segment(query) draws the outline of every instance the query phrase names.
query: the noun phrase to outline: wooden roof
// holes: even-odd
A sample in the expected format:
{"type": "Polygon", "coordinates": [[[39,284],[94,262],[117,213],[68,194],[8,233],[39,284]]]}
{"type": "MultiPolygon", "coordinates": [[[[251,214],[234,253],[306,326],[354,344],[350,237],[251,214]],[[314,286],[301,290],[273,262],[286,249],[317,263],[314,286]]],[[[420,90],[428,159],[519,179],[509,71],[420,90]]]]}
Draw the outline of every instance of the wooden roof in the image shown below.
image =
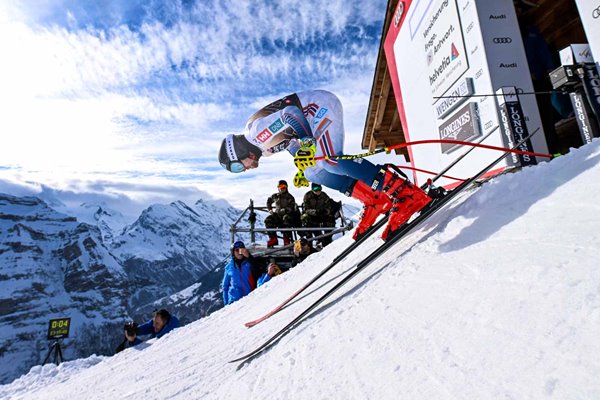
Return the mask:
{"type": "MultiPolygon", "coordinates": [[[[362,141],[362,145],[363,149],[374,150],[374,149],[404,143],[405,141],[394,95],[383,45],[391,20],[397,4],[399,0],[389,0],[387,6],[378,55],[365,126],[362,141]]],[[[403,154],[408,161],[408,153],[405,147],[395,152],[398,154],[403,154]]]]}
{"type": "MultiPolygon", "coordinates": [[[[400,144],[406,142],[398,113],[383,46],[398,0],[388,0],[383,27],[371,93],[362,140],[362,147],[371,151],[375,149],[400,144]]],[[[587,43],[576,6],[573,0],[514,0],[521,2],[525,11],[524,16],[531,19],[548,43],[551,49],[556,52],[572,43],[587,43]]],[[[405,156],[406,160],[410,162],[407,150],[403,148],[395,152],[405,156]]]]}

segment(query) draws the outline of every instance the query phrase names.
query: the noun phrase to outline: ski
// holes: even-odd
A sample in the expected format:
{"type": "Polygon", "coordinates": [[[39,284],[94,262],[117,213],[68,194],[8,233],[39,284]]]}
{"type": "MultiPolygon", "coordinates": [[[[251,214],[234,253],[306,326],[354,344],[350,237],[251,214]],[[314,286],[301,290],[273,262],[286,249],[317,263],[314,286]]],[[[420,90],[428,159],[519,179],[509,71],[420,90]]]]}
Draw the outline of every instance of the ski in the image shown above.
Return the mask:
{"type": "Polygon", "coordinates": [[[362,243],[387,222],[387,218],[383,217],[377,223],[368,230],[365,233],[359,240],[355,241],[341,252],[329,265],[319,272],[309,281],[301,287],[277,306],[261,317],[252,321],[247,322],[243,325],[247,327],[252,327],[264,321],[278,312],[307,289],[335,266],[362,243]]]}
{"type": "MultiPolygon", "coordinates": [[[[266,350],[279,341],[279,339],[289,332],[317,307],[333,294],[341,288],[366,267],[370,264],[402,238],[420,225],[444,206],[478,179],[484,175],[498,163],[509,155],[511,151],[506,151],[499,157],[483,168],[470,178],[464,181],[458,186],[444,197],[438,200],[435,204],[423,211],[414,219],[397,230],[394,235],[390,238],[357,264],[355,268],[340,281],[315,301],[306,308],[289,323],[277,332],[254,350],[242,356],[230,361],[230,363],[239,362],[245,363],[251,360],[266,350]]],[[[510,149],[515,149],[537,132],[533,132],[510,149]]]]}
{"type": "MultiPolygon", "coordinates": [[[[318,280],[345,258],[370,237],[374,233],[384,226],[387,221],[387,215],[378,221],[371,227],[357,240],[343,250],[329,265],[319,272],[309,281],[273,309],[261,317],[245,323],[245,327],[252,327],[266,320],[281,310],[287,305],[315,283],[318,280]]],[[[432,183],[436,181],[440,178],[460,161],[477,147],[471,147],[431,179],[432,183]]],[[[479,142],[480,144],[496,130],[494,129],[485,135],[479,142]]],[[[420,189],[425,189],[427,185],[423,185],[420,189]]]]}

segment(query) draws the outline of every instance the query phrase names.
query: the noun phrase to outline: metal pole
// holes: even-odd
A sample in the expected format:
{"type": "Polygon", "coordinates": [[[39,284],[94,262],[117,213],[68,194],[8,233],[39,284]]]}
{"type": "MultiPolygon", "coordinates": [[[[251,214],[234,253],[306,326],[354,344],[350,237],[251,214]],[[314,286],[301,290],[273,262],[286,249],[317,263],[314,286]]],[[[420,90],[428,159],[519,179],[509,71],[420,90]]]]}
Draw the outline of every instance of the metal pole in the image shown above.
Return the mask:
{"type": "MultiPolygon", "coordinates": [[[[255,225],[255,221],[253,217],[250,222],[251,234],[251,243],[255,243],[256,242],[255,235],[255,230],[254,232],[255,225]]],[[[250,215],[253,215],[254,213],[254,203],[252,199],[250,199],[250,215]]]]}

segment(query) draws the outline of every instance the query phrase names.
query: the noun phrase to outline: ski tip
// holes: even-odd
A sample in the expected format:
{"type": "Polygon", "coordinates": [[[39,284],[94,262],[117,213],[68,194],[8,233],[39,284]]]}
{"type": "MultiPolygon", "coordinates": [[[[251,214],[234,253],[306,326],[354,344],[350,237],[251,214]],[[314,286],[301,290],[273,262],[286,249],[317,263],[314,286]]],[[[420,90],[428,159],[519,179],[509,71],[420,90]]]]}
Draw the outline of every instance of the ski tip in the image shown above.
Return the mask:
{"type": "Polygon", "coordinates": [[[247,322],[243,325],[249,328],[254,326],[257,325],[258,322],[254,321],[249,321],[251,322],[247,322]]]}

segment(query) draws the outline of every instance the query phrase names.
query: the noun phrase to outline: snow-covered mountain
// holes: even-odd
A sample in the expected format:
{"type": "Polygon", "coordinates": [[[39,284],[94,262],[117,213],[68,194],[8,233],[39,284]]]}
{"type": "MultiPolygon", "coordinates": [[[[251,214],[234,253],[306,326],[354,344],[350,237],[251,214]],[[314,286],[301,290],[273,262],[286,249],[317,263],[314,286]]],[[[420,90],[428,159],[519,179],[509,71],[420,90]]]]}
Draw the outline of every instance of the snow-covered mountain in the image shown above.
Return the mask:
{"type": "Polygon", "coordinates": [[[115,318],[127,316],[126,302],[129,292],[126,273],[103,244],[100,231],[97,227],[79,222],[74,218],[57,212],[35,197],[16,197],[0,194],[0,316],[0,344],[0,381],[6,381],[19,375],[33,365],[42,361],[48,346],[46,335],[49,320],[58,317],[72,317],[71,337],[65,341],[65,357],[77,357],[91,354],[90,349],[101,354],[109,354],[115,346],[106,334],[107,330],[116,329],[115,318]]]}
{"type": "Polygon", "coordinates": [[[95,356],[60,364],[37,367],[11,384],[0,386],[0,398],[26,400],[70,398],[226,399],[600,399],[600,271],[598,264],[600,216],[600,139],[549,162],[497,178],[468,193],[462,195],[390,249],[316,309],[266,353],[245,365],[232,364],[228,361],[254,348],[283,326],[337,282],[382,241],[375,235],[328,273],[320,282],[276,315],[249,330],[242,324],[269,311],[332,261],[352,241],[349,234],[308,258],[304,263],[272,280],[241,300],[165,336],[108,358],[95,356]]]}
{"type": "Polygon", "coordinates": [[[130,286],[133,294],[129,300],[130,308],[136,308],[162,297],[170,295],[195,283],[208,272],[214,269],[219,261],[227,254],[229,245],[228,227],[238,217],[240,212],[234,208],[219,208],[210,203],[199,201],[193,209],[182,202],[177,201],[167,205],[155,204],[146,209],[134,223],[124,228],[123,232],[114,238],[111,244],[111,252],[123,266],[130,279],[130,286]]]}
{"type": "MultiPolygon", "coordinates": [[[[123,323],[131,319],[142,321],[150,316],[156,301],[164,297],[178,299],[178,305],[165,302],[185,322],[200,318],[223,306],[219,289],[221,269],[216,268],[229,251],[229,227],[239,216],[240,212],[223,201],[199,200],[192,208],[181,202],[164,205],[157,204],[146,209],[135,222],[123,228],[125,217],[117,211],[100,204],[83,204],[74,211],[75,217],[58,212],[38,198],[0,195],[0,342],[0,383],[12,379],[43,360],[47,352],[46,332],[49,318],[72,317],[71,337],[65,341],[65,357],[74,358],[93,354],[112,354],[120,338],[123,323]]],[[[65,205],[57,200],[54,204],[64,210],[65,205]]]]}

